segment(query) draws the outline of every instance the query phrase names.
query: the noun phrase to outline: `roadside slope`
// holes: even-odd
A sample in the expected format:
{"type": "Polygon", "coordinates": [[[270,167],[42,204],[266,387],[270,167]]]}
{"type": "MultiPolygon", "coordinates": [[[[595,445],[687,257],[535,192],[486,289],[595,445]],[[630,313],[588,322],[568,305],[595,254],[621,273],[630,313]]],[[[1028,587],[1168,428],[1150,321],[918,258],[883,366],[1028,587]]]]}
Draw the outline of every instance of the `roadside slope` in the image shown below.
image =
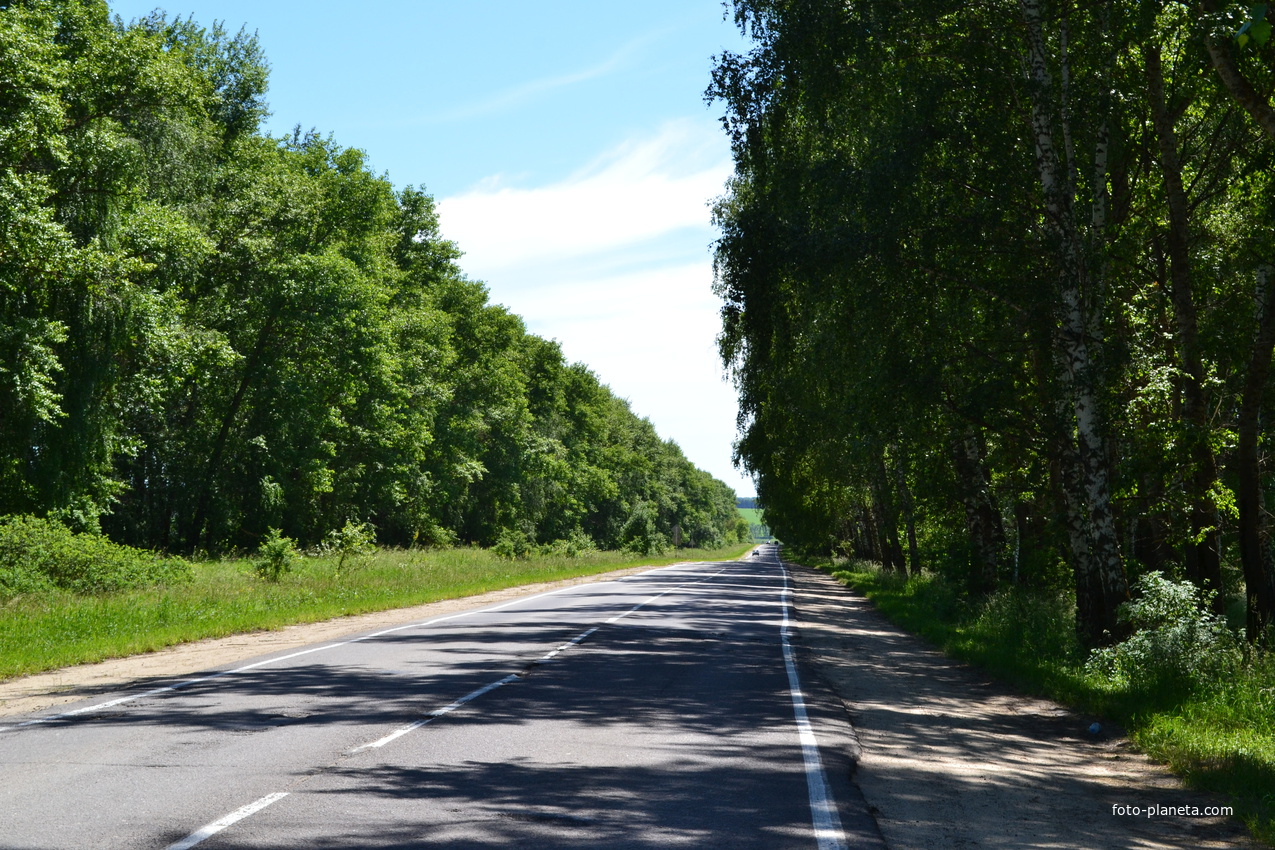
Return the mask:
{"type": "Polygon", "coordinates": [[[160,679],[185,676],[234,664],[248,658],[289,650],[380,628],[480,608],[524,596],[580,584],[606,581],[656,568],[646,565],[561,580],[522,585],[475,595],[425,604],[284,627],[276,630],[252,632],[186,643],[153,652],[68,667],[0,682],[0,717],[23,714],[70,703],[132,683],[149,683],[160,679]]]}
{"type": "Polygon", "coordinates": [[[976,847],[991,848],[1046,847],[1064,849],[1258,848],[1238,818],[1147,814],[1148,806],[1204,809],[1226,805],[1219,797],[1183,788],[1176,776],[1132,750],[1124,737],[1090,736],[1086,730],[1092,720],[1051,702],[1019,696],[888,622],[866,599],[820,572],[789,563],[801,644],[809,660],[846,704],[861,747],[855,777],[891,850],[976,847]],[[1115,814],[1114,806],[1137,807],[1141,814],[1115,814]]]}

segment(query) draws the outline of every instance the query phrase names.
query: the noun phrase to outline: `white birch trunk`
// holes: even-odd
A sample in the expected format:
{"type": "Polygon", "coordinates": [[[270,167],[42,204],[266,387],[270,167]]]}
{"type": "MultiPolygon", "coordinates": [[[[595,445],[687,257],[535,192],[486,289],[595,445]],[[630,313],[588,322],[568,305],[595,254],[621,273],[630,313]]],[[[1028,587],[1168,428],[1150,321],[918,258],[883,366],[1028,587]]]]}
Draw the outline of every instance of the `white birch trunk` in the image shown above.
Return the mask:
{"type": "MultiPolygon", "coordinates": [[[[1112,509],[1107,464],[1107,445],[1098,396],[1097,368],[1090,350],[1090,340],[1101,341],[1101,325],[1094,326],[1085,298],[1088,285],[1086,260],[1075,212],[1075,196],[1057,152],[1053,122],[1052,85],[1043,33],[1042,0],[1019,0],[1027,32],[1028,62],[1032,108],[1031,121],[1039,173],[1045,204],[1045,228],[1054,245],[1060,267],[1057,293],[1058,327],[1055,335],[1064,387],[1071,401],[1081,482],[1068,482],[1081,488],[1080,497],[1088,546],[1076,552],[1077,540],[1073,540],[1078,593],[1095,593],[1097,598],[1078,603],[1079,628],[1086,639],[1099,640],[1116,632],[1116,608],[1128,594],[1112,509]]],[[[1070,137],[1069,127],[1064,127],[1064,138],[1070,137]]]]}

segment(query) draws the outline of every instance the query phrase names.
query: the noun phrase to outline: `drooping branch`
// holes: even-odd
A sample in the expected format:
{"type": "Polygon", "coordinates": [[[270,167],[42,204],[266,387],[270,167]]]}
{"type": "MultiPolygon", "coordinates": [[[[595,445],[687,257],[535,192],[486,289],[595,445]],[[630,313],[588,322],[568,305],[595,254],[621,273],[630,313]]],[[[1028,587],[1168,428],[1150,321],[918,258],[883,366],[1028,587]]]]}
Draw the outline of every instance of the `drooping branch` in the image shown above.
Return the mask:
{"type": "MultiPolygon", "coordinates": [[[[1270,139],[1275,140],[1275,110],[1268,99],[1262,97],[1239,68],[1229,44],[1220,41],[1214,32],[1206,31],[1205,45],[1212,63],[1228,93],[1254,120],[1270,139]]],[[[1216,15],[1217,7],[1215,0],[1201,0],[1200,7],[1206,16],[1216,15]]]]}

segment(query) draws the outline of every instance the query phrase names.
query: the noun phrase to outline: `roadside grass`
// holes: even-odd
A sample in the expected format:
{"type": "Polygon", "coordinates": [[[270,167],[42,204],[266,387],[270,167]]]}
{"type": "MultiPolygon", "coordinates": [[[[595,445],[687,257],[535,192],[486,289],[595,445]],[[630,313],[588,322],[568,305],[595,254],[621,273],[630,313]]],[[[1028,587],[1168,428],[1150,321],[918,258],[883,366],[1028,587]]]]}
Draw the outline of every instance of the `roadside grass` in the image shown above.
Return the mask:
{"type": "Polygon", "coordinates": [[[1115,684],[1085,670],[1086,654],[1074,636],[1074,604],[1067,594],[1009,589],[982,600],[967,598],[940,577],[928,574],[911,578],[881,570],[869,563],[796,558],[800,562],[823,570],[867,596],[888,619],[932,643],[950,655],[973,664],[1029,694],[1050,698],[1080,711],[1110,719],[1126,728],[1135,746],[1181,775],[1189,786],[1227,795],[1257,840],[1275,845],[1275,656],[1268,653],[1248,659],[1239,675],[1210,688],[1165,687],[1143,688],[1115,684]]]}
{"type": "Polygon", "coordinates": [[[434,550],[380,550],[337,573],[338,556],[306,557],[295,570],[270,583],[257,576],[248,558],[194,563],[190,581],[158,587],[98,594],[48,592],[16,597],[0,605],[0,680],[61,667],[158,650],[179,643],[463,597],[516,586],[591,575],[634,566],[659,566],[687,561],[736,559],[753,545],[739,544],[718,550],[683,549],[666,556],[644,556],[623,552],[589,552],[576,556],[542,555],[516,560],[502,559],[489,550],[466,548],[434,550]]]}

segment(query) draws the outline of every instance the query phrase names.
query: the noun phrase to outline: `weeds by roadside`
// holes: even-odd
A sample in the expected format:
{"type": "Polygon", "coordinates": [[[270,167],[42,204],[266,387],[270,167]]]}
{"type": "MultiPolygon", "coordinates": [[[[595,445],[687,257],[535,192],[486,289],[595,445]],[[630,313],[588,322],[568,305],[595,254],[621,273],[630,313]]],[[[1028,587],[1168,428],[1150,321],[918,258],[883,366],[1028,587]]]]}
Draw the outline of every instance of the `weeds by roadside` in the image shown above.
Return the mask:
{"type": "Polygon", "coordinates": [[[191,579],[180,583],[107,593],[80,594],[52,589],[0,601],[0,679],[76,664],[150,651],[183,642],[467,596],[520,585],[588,575],[639,565],[659,565],[692,560],[722,560],[741,556],[752,544],[740,544],[718,550],[683,549],[662,558],[616,552],[547,553],[513,561],[483,549],[388,550],[359,554],[359,569],[350,570],[350,554],[336,547],[326,554],[296,559],[271,582],[258,577],[256,567],[263,558],[198,562],[190,565],[191,579]]]}
{"type": "Polygon", "coordinates": [[[73,532],[61,523],[40,517],[15,515],[0,517],[0,603],[24,596],[62,592],[99,593],[188,581],[191,575],[188,563],[181,559],[160,556],[152,552],[116,544],[98,535],[73,532]]]}
{"type": "Polygon", "coordinates": [[[864,593],[891,622],[918,634],[951,655],[974,664],[1030,694],[1051,698],[1084,712],[1107,717],[1125,726],[1136,745],[1180,774],[1190,786],[1227,794],[1257,839],[1275,845],[1275,657],[1269,654],[1243,655],[1241,646],[1192,599],[1184,599],[1182,587],[1155,574],[1145,577],[1135,604],[1126,611],[1135,634],[1120,646],[1091,656],[1080,647],[1074,632],[1074,601],[1064,593],[1009,588],[985,598],[968,597],[938,575],[908,577],[865,563],[804,559],[796,559],[831,573],[836,579],[864,593]]]}

